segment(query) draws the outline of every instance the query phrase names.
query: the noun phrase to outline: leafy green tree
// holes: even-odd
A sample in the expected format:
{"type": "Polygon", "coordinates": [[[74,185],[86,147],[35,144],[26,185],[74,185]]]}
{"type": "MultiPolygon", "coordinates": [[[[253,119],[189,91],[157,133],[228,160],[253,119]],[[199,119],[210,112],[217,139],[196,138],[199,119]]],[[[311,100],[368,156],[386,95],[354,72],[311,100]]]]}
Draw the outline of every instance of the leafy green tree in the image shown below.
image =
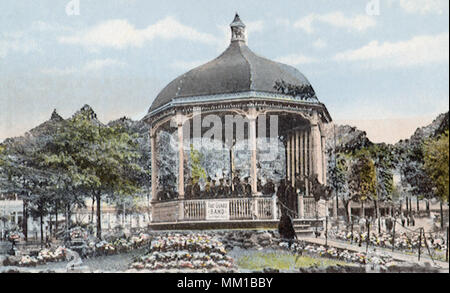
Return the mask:
{"type": "Polygon", "coordinates": [[[362,203],[368,200],[376,200],[377,196],[376,191],[376,175],[375,166],[370,156],[370,153],[366,150],[361,150],[357,152],[352,160],[348,181],[350,194],[352,198],[357,199],[362,203]]]}
{"type": "Polygon", "coordinates": [[[58,130],[48,152],[43,155],[43,163],[56,170],[65,170],[71,181],[72,186],[83,190],[96,200],[97,210],[97,237],[101,239],[101,202],[104,197],[110,195],[132,195],[140,192],[139,180],[145,172],[138,164],[139,157],[136,142],[120,125],[111,127],[105,126],[98,122],[90,110],[77,114],[58,130]]]}
{"type": "Polygon", "coordinates": [[[448,130],[437,138],[428,140],[424,145],[424,167],[427,173],[430,177],[433,183],[435,190],[436,195],[441,199],[441,201],[448,202],[449,196],[449,132],[448,130]]]}

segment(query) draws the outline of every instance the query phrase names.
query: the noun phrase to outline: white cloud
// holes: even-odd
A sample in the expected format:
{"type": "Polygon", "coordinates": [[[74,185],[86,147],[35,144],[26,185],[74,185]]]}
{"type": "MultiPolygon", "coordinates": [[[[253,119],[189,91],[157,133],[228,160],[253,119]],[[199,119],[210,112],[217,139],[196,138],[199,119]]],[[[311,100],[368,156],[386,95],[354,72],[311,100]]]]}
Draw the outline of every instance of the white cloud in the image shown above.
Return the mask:
{"type": "Polygon", "coordinates": [[[102,23],[92,28],[73,36],[64,36],[59,39],[60,43],[79,44],[91,49],[96,49],[100,47],[108,47],[118,49],[122,49],[128,47],[141,47],[145,42],[149,42],[157,38],[169,40],[178,39],[184,39],[209,44],[217,44],[217,38],[209,34],[199,32],[193,28],[183,25],[175,19],[171,17],[167,17],[144,29],[137,29],[126,20],[110,20],[102,23]]]}
{"type": "Polygon", "coordinates": [[[449,4],[448,0],[390,0],[393,1],[398,1],[400,7],[408,13],[413,14],[443,14],[444,11],[448,10],[448,4],[449,4]]]}
{"type": "Polygon", "coordinates": [[[318,61],[315,58],[309,57],[299,54],[292,54],[290,55],[289,55],[277,58],[276,61],[282,63],[291,65],[295,66],[305,64],[314,63],[318,61]]]}
{"type": "Polygon", "coordinates": [[[448,62],[449,46],[449,33],[443,33],[438,35],[429,35],[417,36],[409,40],[393,43],[389,42],[381,43],[377,41],[373,41],[361,48],[337,54],[334,58],[337,61],[362,61],[367,62],[367,65],[373,68],[392,67],[404,67],[429,64],[431,63],[448,62]]]}
{"type": "Polygon", "coordinates": [[[30,38],[22,32],[18,32],[14,33],[3,33],[0,37],[0,58],[4,58],[8,55],[13,52],[18,52],[22,53],[27,54],[31,52],[40,51],[40,49],[36,41],[30,38]]]}
{"type": "Polygon", "coordinates": [[[327,42],[321,39],[317,39],[317,40],[313,42],[313,46],[316,48],[321,49],[326,48],[328,44],[327,43],[327,42]]]}
{"type": "Polygon", "coordinates": [[[108,59],[98,59],[90,61],[80,68],[72,67],[61,69],[57,68],[45,69],[40,72],[45,74],[56,75],[68,75],[76,73],[87,73],[92,72],[99,71],[105,68],[112,67],[122,67],[126,66],[126,63],[116,60],[106,58],[108,59]]]}
{"type": "Polygon", "coordinates": [[[357,31],[361,32],[375,26],[376,24],[374,17],[362,14],[349,17],[345,16],[342,12],[333,12],[325,14],[311,14],[301,19],[294,23],[294,27],[301,29],[310,34],[314,32],[314,23],[319,22],[325,23],[332,26],[339,28],[345,28],[351,31],[357,31]]]}

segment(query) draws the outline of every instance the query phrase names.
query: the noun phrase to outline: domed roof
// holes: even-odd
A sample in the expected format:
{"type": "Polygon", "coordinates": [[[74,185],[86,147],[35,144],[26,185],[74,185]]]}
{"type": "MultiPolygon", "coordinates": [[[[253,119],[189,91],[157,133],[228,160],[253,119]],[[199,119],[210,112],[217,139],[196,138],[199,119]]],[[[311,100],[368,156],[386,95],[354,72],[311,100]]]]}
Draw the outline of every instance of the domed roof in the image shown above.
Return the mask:
{"type": "Polygon", "coordinates": [[[245,27],[237,14],[234,21],[231,25],[232,31],[232,38],[230,46],[216,59],[206,64],[196,68],[182,75],[170,83],[162,90],[153,103],[150,109],[150,112],[159,108],[169,103],[174,99],[180,98],[246,92],[262,92],[280,94],[280,91],[276,89],[276,83],[283,81],[287,84],[299,87],[310,87],[310,84],[303,74],[293,67],[266,59],[257,55],[250,50],[246,44],[245,27]]]}

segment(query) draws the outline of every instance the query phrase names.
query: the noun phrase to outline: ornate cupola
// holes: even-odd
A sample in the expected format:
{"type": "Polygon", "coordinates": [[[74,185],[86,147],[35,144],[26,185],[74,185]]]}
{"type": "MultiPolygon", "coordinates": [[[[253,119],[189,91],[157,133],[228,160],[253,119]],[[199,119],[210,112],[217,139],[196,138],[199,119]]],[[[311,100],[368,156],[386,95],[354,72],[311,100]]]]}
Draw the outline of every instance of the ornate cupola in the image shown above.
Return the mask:
{"type": "Polygon", "coordinates": [[[232,37],[231,42],[242,42],[246,44],[247,40],[246,31],[246,27],[245,25],[241,20],[238,14],[236,13],[234,20],[231,24],[232,37]]]}

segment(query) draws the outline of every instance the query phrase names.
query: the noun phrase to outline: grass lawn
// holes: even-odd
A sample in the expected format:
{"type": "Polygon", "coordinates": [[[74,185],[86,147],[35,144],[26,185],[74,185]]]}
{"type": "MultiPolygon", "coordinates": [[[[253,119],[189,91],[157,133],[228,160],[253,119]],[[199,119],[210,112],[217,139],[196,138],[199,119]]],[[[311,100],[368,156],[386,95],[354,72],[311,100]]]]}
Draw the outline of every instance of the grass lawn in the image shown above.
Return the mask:
{"type": "Polygon", "coordinates": [[[282,270],[294,270],[301,268],[316,266],[323,267],[339,265],[348,266],[352,264],[341,261],[324,258],[318,258],[307,256],[299,256],[284,252],[256,252],[249,255],[245,255],[239,258],[236,262],[239,268],[249,270],[260,270],[267,268],[282,270]]]}

